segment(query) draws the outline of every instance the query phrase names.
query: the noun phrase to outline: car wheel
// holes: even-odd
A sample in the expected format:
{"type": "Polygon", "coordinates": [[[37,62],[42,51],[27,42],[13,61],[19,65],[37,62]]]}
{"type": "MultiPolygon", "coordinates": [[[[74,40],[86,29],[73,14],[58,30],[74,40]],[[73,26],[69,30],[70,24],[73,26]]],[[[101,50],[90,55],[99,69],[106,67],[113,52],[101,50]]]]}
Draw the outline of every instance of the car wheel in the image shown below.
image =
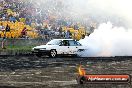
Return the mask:
{"type": "Polygon", "coordinates": [[[43,55],[39,53],[40,54],[36,54],[37,57],[41,57],[43,55]]]}
{"type": "Polygon", "coordinates": [[[50,53],[50,57],[54,57],[53,58],[57,56],[57,54],[56,50],[51,50],[50,53]]]}

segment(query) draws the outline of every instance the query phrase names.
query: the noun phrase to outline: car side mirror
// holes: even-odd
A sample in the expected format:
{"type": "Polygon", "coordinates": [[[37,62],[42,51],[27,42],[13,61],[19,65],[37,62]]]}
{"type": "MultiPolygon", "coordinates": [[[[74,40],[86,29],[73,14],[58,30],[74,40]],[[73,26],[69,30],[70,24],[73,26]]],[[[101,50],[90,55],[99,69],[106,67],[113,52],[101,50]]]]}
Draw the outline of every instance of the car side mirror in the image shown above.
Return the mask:
{"type": "Polygon", "coordinates": [[[64,43],[62,42],[60,42],[59,46],[64,46],[64,43]]]}
{"type": "Polygon", "coordinates": [[[60,43],[59,46],[62,46],[64,44],[60,43]]]}

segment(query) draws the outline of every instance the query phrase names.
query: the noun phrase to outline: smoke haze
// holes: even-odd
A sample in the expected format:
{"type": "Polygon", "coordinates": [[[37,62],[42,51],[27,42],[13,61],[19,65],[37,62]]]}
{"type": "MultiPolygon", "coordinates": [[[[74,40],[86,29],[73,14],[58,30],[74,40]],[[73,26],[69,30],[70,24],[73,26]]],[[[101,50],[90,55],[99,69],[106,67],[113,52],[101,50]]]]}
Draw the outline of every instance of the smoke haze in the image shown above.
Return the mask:
{"type": "MultiPolygon", "coordinates": [[[[132,27],[132,15],[131,17],[132,11],[131,13],[132,5],[131,6],[132,1],[130,0],[31,0],[35,5],[36,7],[41,9],[43,11],[47,10],[51,13],[57,16],[64,18],[71,18],[76,21],[92,21],[97,22],[97,24],[98,24],[105,22],[110,21],[114,24],[113,25],[119,26],[123,26],[127,28],[128,28],[132,27]]],[[[86,25],[89,25],[89,23],[87,22],[88,24],[86,25]]]]}
{"type": "Polygon", "coordinates": [[[47,11],[61,18],[67,18],[67,17],[75,21],[80,22],[84,22],[88,27],[90,24],[90,22],[96,22],[98,26],[95,30],[90,36],[85,38],[85,39],[79,41],[82,43],[82,44],[87,46],[88,50],[84,53],[83,52],[83,56],[127,56],[131,56],[132,54],[132,46],[131,48],[132,42],[132,15],[131,17],[132,11],[131,12],[132,6],[132,4],[131,6],[132,0],[35,0],[35,4],[38,3],[39,7],[42,11],[49,10],[47,11]]]}

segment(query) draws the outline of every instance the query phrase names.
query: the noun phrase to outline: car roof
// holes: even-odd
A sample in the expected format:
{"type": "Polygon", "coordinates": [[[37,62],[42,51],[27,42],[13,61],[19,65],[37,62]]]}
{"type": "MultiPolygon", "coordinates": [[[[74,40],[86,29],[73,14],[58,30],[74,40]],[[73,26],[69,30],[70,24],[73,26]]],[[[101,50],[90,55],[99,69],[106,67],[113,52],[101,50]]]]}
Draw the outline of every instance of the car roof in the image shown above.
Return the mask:
{"type": "Polygon", "coordinates": [[[55,40],[75,40],[73,39],[52,39],[55,40]]]}

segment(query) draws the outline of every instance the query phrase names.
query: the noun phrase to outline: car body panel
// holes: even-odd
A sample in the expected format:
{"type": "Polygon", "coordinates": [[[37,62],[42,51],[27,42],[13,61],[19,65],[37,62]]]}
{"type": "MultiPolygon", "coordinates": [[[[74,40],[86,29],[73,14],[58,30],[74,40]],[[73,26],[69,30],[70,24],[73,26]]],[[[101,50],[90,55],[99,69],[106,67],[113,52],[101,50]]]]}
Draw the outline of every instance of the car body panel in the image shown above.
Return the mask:
{"type": "Polygon", "coordinates": [[[85,50],[85,47],[83,46],[78,42],[72,39],[54,39],[50,41],[45,45],[35,46],[37,47],[32,48],[32,52],[35,53],[43,53],[43,55],[50,53],[50,50],[56,50],[57,54],[63,54],[67,55],[70,54],[68,55],[77,54],[77,53],[82,51],[85,50]]]}

